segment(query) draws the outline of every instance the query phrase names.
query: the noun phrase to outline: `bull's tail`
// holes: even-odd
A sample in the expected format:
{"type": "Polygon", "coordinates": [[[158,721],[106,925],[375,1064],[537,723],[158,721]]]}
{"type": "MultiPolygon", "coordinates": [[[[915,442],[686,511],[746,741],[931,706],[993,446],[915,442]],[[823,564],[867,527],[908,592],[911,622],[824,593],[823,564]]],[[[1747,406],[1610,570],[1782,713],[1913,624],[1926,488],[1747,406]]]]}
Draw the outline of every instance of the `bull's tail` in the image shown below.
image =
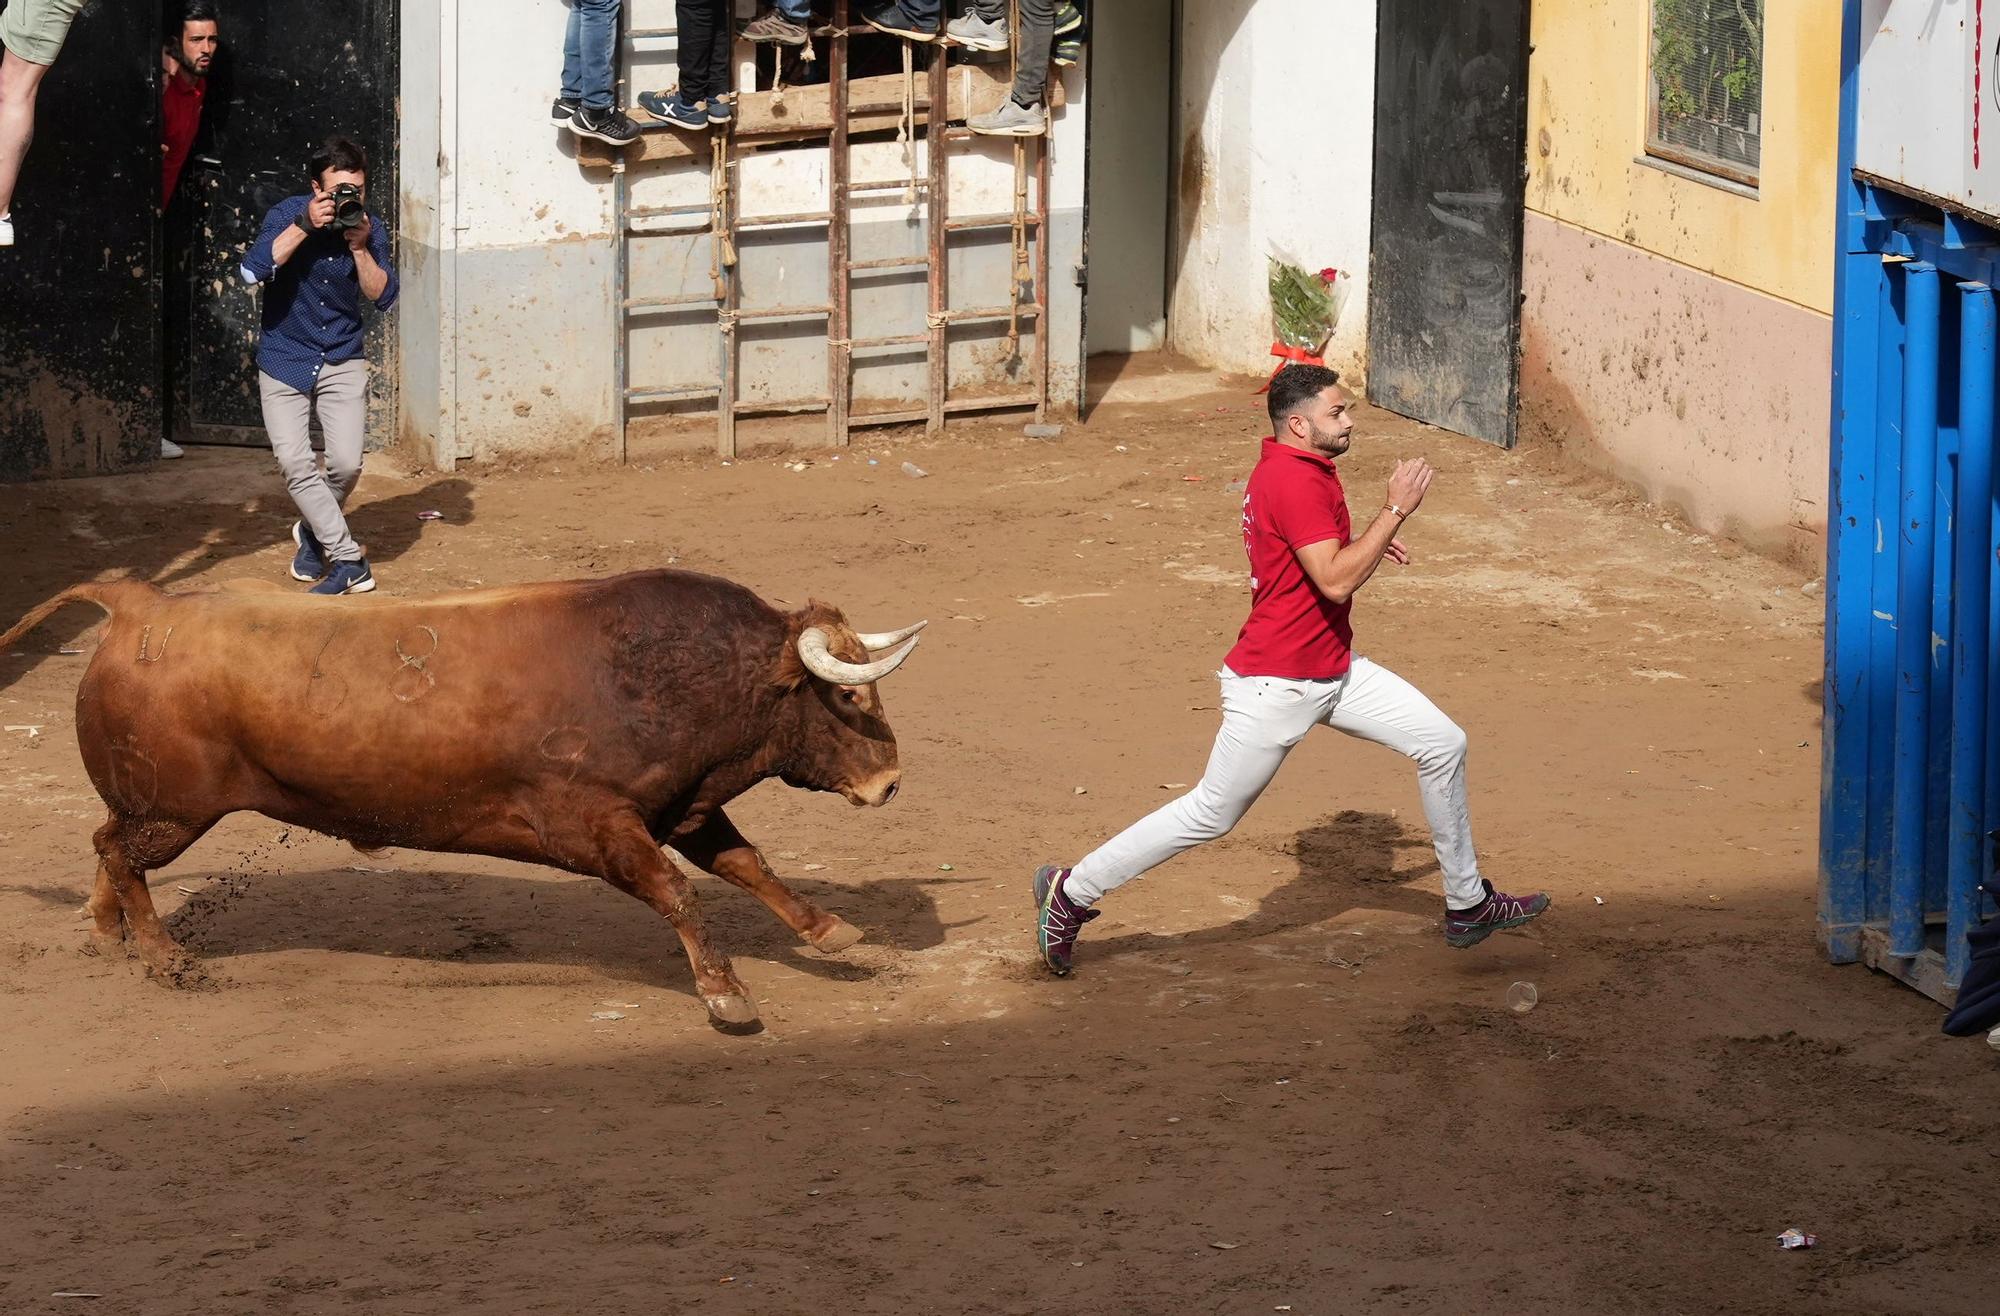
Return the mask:
{"type": "Polygon", "coordinates": [[[136,581],[119,581],[85,583],[65,590],[31,610],[17,623],[0,636],[0,655],[4,655],[21,639],[60,609],[74,602],[88,602],[111,614],[120,600],[130,597],[136,591],[155,593],[152,587],[136,581]]]}

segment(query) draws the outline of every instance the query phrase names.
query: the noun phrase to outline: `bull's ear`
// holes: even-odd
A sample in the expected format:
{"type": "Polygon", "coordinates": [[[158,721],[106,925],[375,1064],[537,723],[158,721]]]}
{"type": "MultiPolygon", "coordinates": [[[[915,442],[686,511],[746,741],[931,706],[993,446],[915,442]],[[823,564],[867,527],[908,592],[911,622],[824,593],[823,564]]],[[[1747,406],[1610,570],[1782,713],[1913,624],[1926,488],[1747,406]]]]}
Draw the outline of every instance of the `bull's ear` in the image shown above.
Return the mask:
{"type": "Polygon", "coordinates": [[[780,653],[775,656],[767,679],[770,685],[785,694],[793,693],[803,688],[812,678],[798,653],[796,640],[800,627],[795,620],[788,632],[780,653]]]}

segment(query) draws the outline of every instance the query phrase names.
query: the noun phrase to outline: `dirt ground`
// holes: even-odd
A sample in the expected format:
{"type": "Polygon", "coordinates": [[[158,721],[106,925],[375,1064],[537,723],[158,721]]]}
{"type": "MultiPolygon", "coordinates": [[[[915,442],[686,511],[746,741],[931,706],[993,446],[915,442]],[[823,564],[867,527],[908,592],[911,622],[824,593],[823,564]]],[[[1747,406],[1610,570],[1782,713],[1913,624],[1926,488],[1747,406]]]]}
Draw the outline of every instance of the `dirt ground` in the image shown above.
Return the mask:
{"type": "MultiPolygon", "coordinates": [[[[1027,876],[1045,858],[1073,858],[1198,776],[1218,719],[1213,675],[1246,607],[1236,492],[1263,427],[1246,384],[1133,364],[1086,426],[1030,442],[1013,422],[831,453],[422,475],[374,462],[353,517],[385,588],[402,594],[675,564],[731,575],[779,601],[830,598],[868,628],[932,619],[925,646],[884,688],[906,767],[903,795],[880,812],[766,783],[731,811],[784,875],[870,937],[838,959],[812,956],[749,897],[702,878],[707,916],[765,1013],[760,1037],[712,1032],[670,929],[608,886],[507,863],[351,848],[238,815],[153,881],[172,930],[206,957],[215,988],[176,992],[84,950],[91,831],[102,815],[73,743],[73,692],[94,617],[66,612],[0,665],[0,1311],[33,1312],[1620,1312],[1991,1312],[1990,1204],[2000,1140],[1994,1055],[1938,1034],[1939,1008],[1887,978],[1825,964],[1812,939],[1818,744],[1818,583],[1705,538],[1536,452],[1511,455],[1373,412],[1343,470],[1358,506],[1376,497],[1394,457],[1426,452],[1443,475],[1407,535],[1418,561],[1369,585],[1356,612],[1362,649],[1420,684],[1471,732],[1475,823],[1489,876],[1555,897],[1539,926],[1455,953],[1440,940],[1438,878],[1408,764],[1384,751],[1315,732],[1237,832],[1117,893],[1084,937],[1073,979],[1047,979],[1033,961],[1027,876]],[[1516,1017],[1502,999],[1517,979],[1538,985],[1540,1007],[1516,1017]],[[1773,1237],[1791,1225],[1820,1235],[1816,1251],[1780,1253],[1773,1237]]],[[[142,477],[0,489],[0,621],[70,582],[123,568],[178,587],[284,574],[287,503],[266,455],[206,451],[142,477]]]]}

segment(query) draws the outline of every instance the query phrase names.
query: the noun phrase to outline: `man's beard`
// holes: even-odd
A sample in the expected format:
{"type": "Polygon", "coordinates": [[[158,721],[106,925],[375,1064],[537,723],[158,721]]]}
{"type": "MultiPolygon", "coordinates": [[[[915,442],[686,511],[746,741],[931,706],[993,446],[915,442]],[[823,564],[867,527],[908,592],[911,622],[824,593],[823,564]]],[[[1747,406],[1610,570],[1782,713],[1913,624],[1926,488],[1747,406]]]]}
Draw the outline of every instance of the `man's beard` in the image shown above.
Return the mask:
{"type": "Polygon", "coordinates": [[[1351,435],[1339,436],[1333,431],[1313,427],[1311,437],[1312,446],[1317,451],[1329,456],[1343,456],[1351,444],[1351,435]]]}

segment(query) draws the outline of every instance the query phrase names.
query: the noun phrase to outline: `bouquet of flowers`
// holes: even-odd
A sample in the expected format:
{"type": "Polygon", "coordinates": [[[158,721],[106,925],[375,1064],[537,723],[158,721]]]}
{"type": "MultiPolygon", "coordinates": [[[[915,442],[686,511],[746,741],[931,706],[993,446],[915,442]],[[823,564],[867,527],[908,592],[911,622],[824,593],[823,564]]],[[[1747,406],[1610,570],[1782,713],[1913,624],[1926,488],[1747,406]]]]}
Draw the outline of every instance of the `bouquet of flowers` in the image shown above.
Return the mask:
{"type": "Polygon", "coordinates": [[[1272,377],[1290,363],[1324,365],[1322,352],[1338,321],[1339,305],[1335,292],[1340,273],[1331,266],[1312,273],[1276,252],[1268,260],[1268,280],[1274,336],[1271,354],[1279,358],[1272,377]]]}

